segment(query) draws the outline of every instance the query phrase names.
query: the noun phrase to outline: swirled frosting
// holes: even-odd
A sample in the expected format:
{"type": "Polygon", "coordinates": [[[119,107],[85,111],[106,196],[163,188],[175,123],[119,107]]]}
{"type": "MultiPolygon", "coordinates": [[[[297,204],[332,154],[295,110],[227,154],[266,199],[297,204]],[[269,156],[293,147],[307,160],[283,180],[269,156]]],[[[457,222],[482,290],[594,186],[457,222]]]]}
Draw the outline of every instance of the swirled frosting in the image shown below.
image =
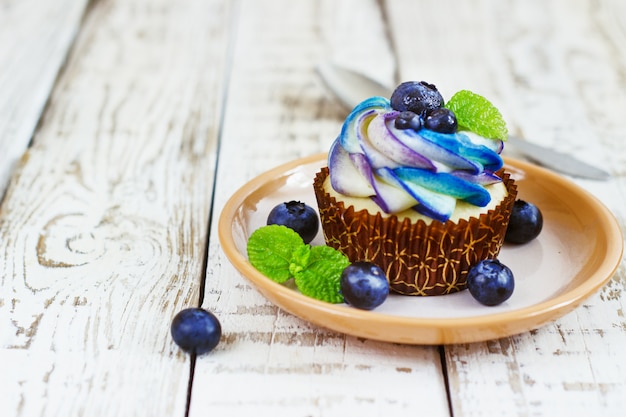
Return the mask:
{"type": "Polygon", "coordinates": [[[449,219],[459,200],[480,207],[486,207],[492,198],[486,186],[502,181],[495,173],[504,165],[500,153],[503,147],[502,140],[485,138],[468,131],[458,131],[454,133],[440,133],[423,127],[419,129],[397,129],[394,122],[400,113],[392,109],[388,99],[381,97],[372,97],[357,105],[347,117],[337,138],[333,143],[329,152],[328,163],[332,188],[344,196],[370,198],[386,213],[398,213],[411,208],[424,215],[443,222],[449,219]]]}

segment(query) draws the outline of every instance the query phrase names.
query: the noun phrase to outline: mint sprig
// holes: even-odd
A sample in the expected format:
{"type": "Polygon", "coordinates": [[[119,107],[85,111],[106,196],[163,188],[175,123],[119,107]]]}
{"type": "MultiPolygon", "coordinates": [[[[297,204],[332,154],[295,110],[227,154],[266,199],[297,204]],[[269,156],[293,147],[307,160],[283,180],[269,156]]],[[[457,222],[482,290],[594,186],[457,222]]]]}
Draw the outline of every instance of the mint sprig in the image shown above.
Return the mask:
{"type": "Polygon", "coordinates": [[[342,272],[350,263],[347,257],[340,252],[329,246],[315,246],[310,248],[310,256],[306,267],[300,271],[295,276],[295,282],[298,289],[305,295],[332,303],[340,303],[344,300],[343,296],[340,292],[340,280],[342,272]]]}
{"type": "Polygon", "coordinates": [[[508,134],[506,123],[500,112],[492,103],[482,96],[467,90],[461,90],[453,95],[444,106],[450,110],[455,114],[457,121],[459,127],[473,132],[481,136],[491,139],[498,139],[506,141],[508,134]]]}
{"type": "Polygon", "coordinates": [[[254,231],[248,240],[247,251],[249,260],[252,265],[262,273],[274,281],[282,283],[293,277],[292,270],[297,269],[298,263],[302,263],[303,259],[293,259],[297,249],[304,245],[302,238],[296,233],[284,226],[273,225],[260,228],[254,231]]]}
{"type": "Polygon", "coordinates": [[[258,270],[269,278],[279,283],[284,283],[293,277],[297,288],[301,293],[313,298],[331,303],[342,303],[344,299],[340,292],[340,278],[342,272],[350,263],[347,257],[340,252],[328,246],[311,246],[305,243],[299,235],[291,229],[280,225],[271,225],[261,227],[253,232],[248,239],[247,250],[250,263],[258,270]]]}

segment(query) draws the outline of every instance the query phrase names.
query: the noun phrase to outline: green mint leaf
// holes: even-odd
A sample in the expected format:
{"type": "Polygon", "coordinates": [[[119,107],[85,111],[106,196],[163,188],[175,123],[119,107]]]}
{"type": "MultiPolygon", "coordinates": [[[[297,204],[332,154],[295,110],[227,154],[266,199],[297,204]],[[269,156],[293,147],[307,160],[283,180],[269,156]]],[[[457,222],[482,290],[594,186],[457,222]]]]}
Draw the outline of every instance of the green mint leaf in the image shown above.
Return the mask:
{"type": "Polygon", "coordinates": [[[347,257],[340,252],[329,246],[315,246],[311,248],[308,263],[304,269],[295,274],[295,283],[301,293],[313,298],[331,303],[342,303],[344,300],[340,292],[340,278],[343,271],[350,263],[347,257]]]}
{"type": "Polygon", "coordinates": [[[291,276],[297,276],[297,274],[306,268],[310,258],[311,252],[311,247],[308,245],[303,245],[296,248],[292,254],[290,262],[289,269],[291,276]]]}
{"type": "Polygon", "coordinates": [[[498,109],[490,102],[485,98],[477,94],[467,90],[461,90],[452,96],[445,106],[455,114],[457,121],[459,127],[469,130],[481,136],[491,139],[499,139],[505,141],[508,135],[506,123],[498,109]]]}
{"type": "MultiPolygon", "coordinates": [[[[294,255],[297,251],[301,251],[303,246],[308,252],[308,247],[304,243],[301,237],[294,231],[284,226],[276,225],[270,225],[261,227],[253,232],[248,239],[247,248],[248,257],[251,264],[258,270],[266,276],[279,283],[283,283],[293,276],[291,271],[296,266],[292,266],[294,255]]],[[[298,259],[300,260],[304,255],[299,255],[298,259]]]]}
{"type": "Polygon", "coordinates": [[[294,284],[302,294],[313,298],[331,303],[343,303],[344,299],[340,292],[340,283],[341,273],[350,263],[347,257],[340,252],[329,246],[311,246],[304,243],[301,237],[294,231],[284,226],[272,225],[261,227],[253,232],[248,239],[247,250],[250,263],[258,270],[270,279],[279,283],[284,283],[295,276],[294,284]]]}

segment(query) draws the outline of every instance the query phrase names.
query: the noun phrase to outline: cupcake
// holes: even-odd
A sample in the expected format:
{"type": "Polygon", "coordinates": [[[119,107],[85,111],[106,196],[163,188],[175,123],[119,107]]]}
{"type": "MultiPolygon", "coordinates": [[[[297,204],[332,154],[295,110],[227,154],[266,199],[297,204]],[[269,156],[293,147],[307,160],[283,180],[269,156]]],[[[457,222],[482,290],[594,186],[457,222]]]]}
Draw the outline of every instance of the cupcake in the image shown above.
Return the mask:
{"type": "Polygon", "coordinates": [[[506,126],[499,111],[483,97],[466,90],[458,92],[446,104],[435,86],[424,82],[407,82],[398,86],[390,98],[372,97],[357,105],[347,117],[339,135],[330,148],[327,165],[315,177],[314,186],[323,232],[327,244],[345,254],[352,262],[367,260],[380,266],[387,274],[391,290],[400,294],[429,296],[453,293],[466,288],[466,277],[470,268],[481,260],[496,258],[502,245],[516,193],[515,182],[503,169],[503,161],[500,155],[507,133],[506,126]]]}

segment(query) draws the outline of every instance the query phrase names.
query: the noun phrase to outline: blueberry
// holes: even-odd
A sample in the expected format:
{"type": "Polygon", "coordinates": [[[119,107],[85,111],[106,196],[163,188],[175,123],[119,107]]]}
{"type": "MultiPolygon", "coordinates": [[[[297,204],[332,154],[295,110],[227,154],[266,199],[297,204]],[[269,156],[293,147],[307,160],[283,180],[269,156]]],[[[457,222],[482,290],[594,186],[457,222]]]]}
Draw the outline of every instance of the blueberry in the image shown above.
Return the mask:
{"type": "Polygon", "coordinates": [[[200,355],[208,352],[214,349],[219,342],[221,335],[221,326],[217,317],[210,312],[200,308],[187,308],[179,312],[174,318],[171,324],[171,335],[177,345],[183,350],[188,353],[193,353],[200,355]]]}
{"type": "Polygon", "coordinates": [[[316,211],[311,207],[299,201],[289,201],[278,205],[271,210],[267,219],[267,225],[277,224],[278,225],[283,225],[292,229],[300,235],[304,242],[308,244],[314,239],[318,232],[319,228],[319,223],[316,211]]]}
{"type": "Polygon", "coordinates": [[[442,96],[434,85],[421,81],[419,82],[413,81],[401,83],[394,91],[391,97],[391,106],[394,110],[401,111],[409,111],[425,117],[428,112],[434,109],[442,107],[444,101],[442,96]]]}
{"type": "Polygon", "coordinates": [[[404,111],[399,113],[394,123],[395,127],[402,130],[407,129],[419,130],[422,126],[422,122],[421,117],[417,114],[413,112],[409,111],[404,111]]]}
{"type": "Polygon", "coordinates": [[[479,262],[470,269],[467,276],[467,286],[469,291],[474,298],[481,303],[488,306],[494,306],[500,304],[510,298],[514,290],[514,277],[512,271],[505,265],[494,259],[495,260],[484,260],[479,262]]]}
{"type": "Polygon", "coordinates": [[[543,219],[541,211],[534,204],[526,202],[522,200],[516,200],[512,209],[508,227],[505,236],[505,241],[518,244],[526,243],[537,237],[541,232],[543,224],[543,219]]]}
{"type": "Polygon", "coordinates": [[[427,129],[442,133],[452,133],[456,132],[458,126],[456,117],[452,111],[448,109],[444,108],[440,108],[431,111],[427,116],[425,120],[424,125],[427,129]]]}
{"type": "Polygon", "coordinates": [[[340,282],[340,288],[346,302],[352,306],[360,309],[371,310],[382,304],[386,299],[389,293],[389,284],[385,274],[381,268],[371,262],[361,261],[357,261],[344,269],[341,275],[340,282]]]}

